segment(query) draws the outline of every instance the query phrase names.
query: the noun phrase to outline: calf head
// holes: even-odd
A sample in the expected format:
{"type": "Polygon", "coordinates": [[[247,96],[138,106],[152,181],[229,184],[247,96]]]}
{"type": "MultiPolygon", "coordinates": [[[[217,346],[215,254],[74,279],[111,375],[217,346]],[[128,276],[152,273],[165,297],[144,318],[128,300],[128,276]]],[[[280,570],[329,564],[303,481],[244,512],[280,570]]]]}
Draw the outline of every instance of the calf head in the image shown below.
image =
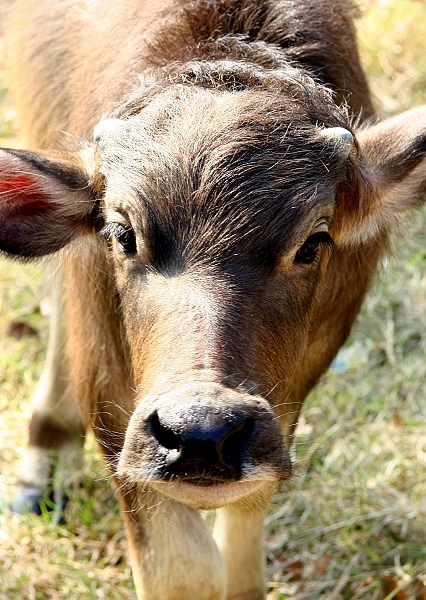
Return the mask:
{"type": "MultiPolygon", "coordinates": [[[[185,83],[144,83],[114,115],[95,129],[96,144],[66,155],[0,150],[0,250],[19,257],[39,257],[56,251],[78,237],[93,235],[108,256],[111,280],[118,292],[135,393],[134,403],[118,465],[118,474],[129,481],[152,485],[173,498],[197,508],[214,508],[243,497],[268,481],[283,479],[291,473],[288,453],[301,399],[294,396],[295,374],[308,353],[311,336],[330,297],[346,291],[335,286],[346,255],[384,239],[399,217],[419,204],[426,187],[426,108],[419,108],[374,126],[352,131],[346,114],[336,107],[329,92],[305,76],[248,70],[243,74],[225,64],[208,76],[188,67],[185,83]]],[[[318,360],[322,372],[333,358],[330,352],[318,360]]]]}

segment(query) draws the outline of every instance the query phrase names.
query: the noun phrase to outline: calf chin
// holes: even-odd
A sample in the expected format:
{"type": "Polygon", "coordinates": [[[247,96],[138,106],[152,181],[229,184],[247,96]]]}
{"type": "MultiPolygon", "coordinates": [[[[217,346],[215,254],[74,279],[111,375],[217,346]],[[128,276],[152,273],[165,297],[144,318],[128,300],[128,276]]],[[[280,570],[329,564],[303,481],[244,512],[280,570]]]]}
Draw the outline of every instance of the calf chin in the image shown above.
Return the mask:
{"type": "Polygon", "coordinates": [[[235,501],[257,490],[267,482],[285,479],[290,475],[291,466],[276,416],[267,402],[262,398],[230,389],[216,383],[192,382],[158,394],[151,394],[140,402],[130,420],[119,462],[117,474],[119,478],[132,483],[150,484],[162,493],[195,508],[215,508],[235,501]]]}

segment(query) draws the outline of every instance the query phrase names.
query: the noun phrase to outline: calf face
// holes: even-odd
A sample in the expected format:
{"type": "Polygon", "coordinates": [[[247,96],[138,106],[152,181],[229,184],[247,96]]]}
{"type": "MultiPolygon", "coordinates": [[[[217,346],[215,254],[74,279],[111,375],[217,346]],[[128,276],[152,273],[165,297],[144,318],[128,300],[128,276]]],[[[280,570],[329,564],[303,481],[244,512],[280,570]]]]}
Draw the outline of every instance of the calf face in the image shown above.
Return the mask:
{"type": "MultiPolygon", "coordinates": [[[[350,147],[344,141],[352,135],[346,130],[330,136],[306,120],[306,111],[299,110],[299,123],[292,124],[296,110],[266,93],[219,94],[209,90],[169,89],[137,116],[96,129],[105,180],[105,234],[110,240],[110,247],[132,361],[132,368],[139,404],[130,422],[119,472],[146,479],[170,479],[170,493],[184,499],[174,480],[179,478],[203,487],[232,482],[287,477],[289,439],[283,440],[272,407],[293,426],[297,414],[287,415],[285,403],[295,368],[305,352],[321,276],[332,256],[331,227],[338,186],[344,181],[350,147]],[[225,460],[217,448],[222,445],[231,448],[233,456],[225,460]],[[201,414],[213,411],[215,416],[200,429],[201,414]],[[130,177],[122,156],[130,157],[133,166],[130,177]],[[269,112],[258,112],[265,102],[269,112]]],[[[332,125],[342,124],[335,113],[329,116],[332,125]]],[[[209,489],[196,492],[208,501],[209,489]]]]}

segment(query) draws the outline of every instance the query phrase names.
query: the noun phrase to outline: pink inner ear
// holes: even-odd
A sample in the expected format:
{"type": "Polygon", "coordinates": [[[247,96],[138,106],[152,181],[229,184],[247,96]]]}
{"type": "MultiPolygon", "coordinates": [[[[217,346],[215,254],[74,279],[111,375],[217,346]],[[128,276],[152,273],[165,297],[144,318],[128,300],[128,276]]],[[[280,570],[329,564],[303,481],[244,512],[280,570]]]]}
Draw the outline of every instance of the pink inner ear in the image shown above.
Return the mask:
{"type": "Polygon", "coordinates": [[[21,174],[14,177],[12,176],[0,178],[0,211],[4,210],[8,212],[14,209],[19,209],[20,216],[28,215],[51,210],[54,210],[55,206],[49,199],[44,190],[39,187],[36,179],[28,175],[21,174]]]}
{"type": "Polygon", "coordinates": [[[35,184],[34,179],[27,175],[19,175],[19,176],[0,179],[0,193],[16,192],[21,191],[25,191],[29,188],[34,188],[35,184]]]}

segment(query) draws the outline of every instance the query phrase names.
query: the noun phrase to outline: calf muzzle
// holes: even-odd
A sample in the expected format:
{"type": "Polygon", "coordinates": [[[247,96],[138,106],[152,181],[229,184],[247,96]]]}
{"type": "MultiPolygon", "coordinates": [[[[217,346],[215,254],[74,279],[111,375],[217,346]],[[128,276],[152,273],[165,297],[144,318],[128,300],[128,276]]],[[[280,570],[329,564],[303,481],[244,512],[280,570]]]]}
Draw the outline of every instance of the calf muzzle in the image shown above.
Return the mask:
{"type": "Polygon", "coordinates": [[[261,397],[227,388],[220,384],[207,382],[192,382],[185,384],[180,383],[175,387],[147,396],[140,401],[130,420],[118,466],[118,476],[133,482],[167,485],[172,489],[179,484],[202,488],[233,484],[240,484],[250,482],[286,479],[290,473],[290,462],[276,416],[269,404],[261,397]]]}

